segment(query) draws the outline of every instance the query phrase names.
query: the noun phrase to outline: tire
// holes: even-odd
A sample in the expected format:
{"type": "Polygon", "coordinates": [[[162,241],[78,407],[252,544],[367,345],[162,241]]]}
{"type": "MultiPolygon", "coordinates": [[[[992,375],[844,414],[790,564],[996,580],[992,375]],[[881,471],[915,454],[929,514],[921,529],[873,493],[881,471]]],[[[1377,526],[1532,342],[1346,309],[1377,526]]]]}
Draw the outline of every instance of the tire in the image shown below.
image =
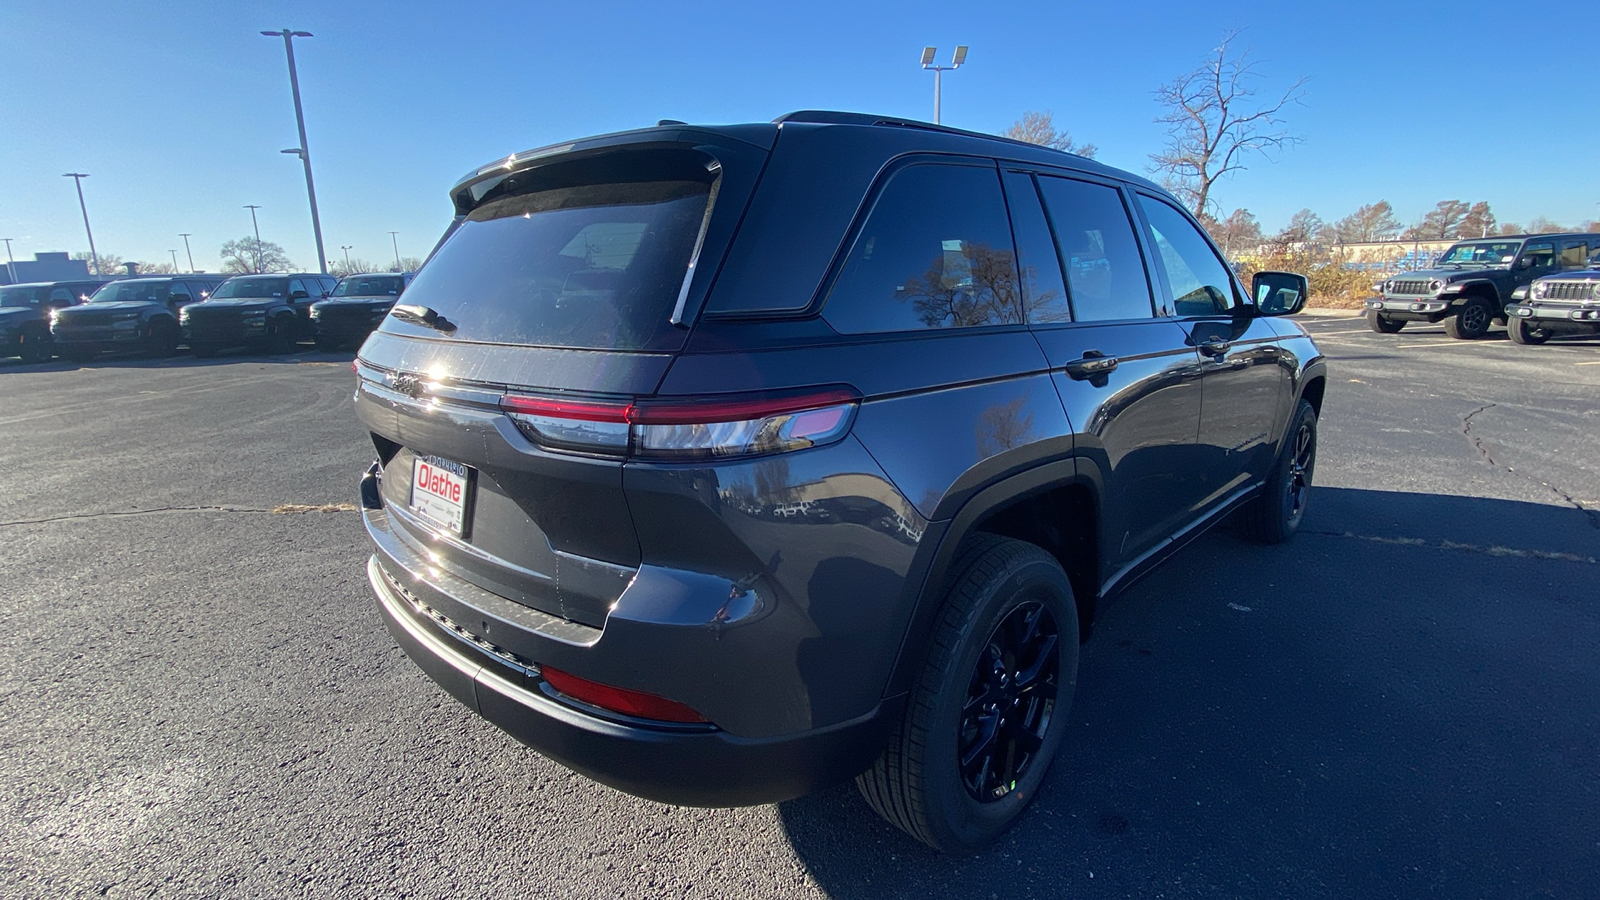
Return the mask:
{"type": "Polygon", "coordinates": [[[267,337],[267,353],[272,354],[287,354],[294,351],[294,339],[286,324],[282,322],[276,322],[267,337]]]}
{"type": "Polygon", "coordinates": [[[1447,334],[1454,339],[1473,340],[1483,337],[1488,331],[1495,314],[1490,302],[1482,298],[1475,298],[1468,301],[1457,314],[1444,320],[1444,327],[1447,334]]]}
{"type": "Polygon", "coordinates": [[[343,349],[342,342],[329,338],[319,336],[314,339],[315,346],[318,351],[327,352],[335,352],[343,349]]]}
{"type": "Polygon", "coordinates": [[[1367,321],[1371,330],[1377,333],[1386,334],[1392,334],[1400,332],[1406,323],[1402,320],[1391,319],[1383,315],[1376,310],[1369,310],[1366,315],[1367,321]]]}
{"type": "Polygon", "coordinates": [[[23,363],[37,363],[49,361],[52,355],[51,343],[45,335],[31,331],[24,331],[18,354],[23,363]]]}
{"type": "Polygon", "coordinates": [[[93,349],[68,345],[62,349],[60,355],[72,362],[81,364],[90,361],[97,355],[97,351],[93,349]]]}
{"type": "Polygon", "coordinates": [[[1077,673],[1079,650],[1078,616],[1070,584],[1057,559],[1032,543],[980,534],[960,550],[939,607],[927,659],[886,748],[872,768],[858,776],[857,785],[866,802],[886,820],[938,852],[969,854],[987,845],[1015,824],[1042,784],[1065,732],[1077,673]],[[1020,717],[1006,718],[1006,709],[1017,710],[1020,717]]]}
{"type": "Polygon", "coordinates": [[[182,341],[182,334],[178,327],[174,324],[158,321],[152,325],[148,346],[150,355],[157,357],[170,357],[176,355],[178,348],[182,341]]]}
{"type": "Polygon", "coordinates": [[[189,346],[194,357],[201,358],[212,358],[217,356],[220,350],[219,346],[212,344],[190,342],[189,346]]]}
{"type": "Polygon", "coordinates": [[[1316,458],[1317,440],[1317,419],[1315,411],[1309,402],[1301,400],[1288,430],[1279,456],[1263,492],[1240,510],[1237,518],[1242,534],[1252,541],[1267,544],[1281,544],[1292,538],[1300,526],[1309,500],[1316,458]]]}
{"type": "Polygon", "coordinates": [[[1514,343],[1526,345],[1538,345],[1543,344],[1549,340],[1551,334],[1530,326],[1525,319],[1518,317],[1513,317],[1508,321],[1507,328],[1510,338],[1514,343]]]}

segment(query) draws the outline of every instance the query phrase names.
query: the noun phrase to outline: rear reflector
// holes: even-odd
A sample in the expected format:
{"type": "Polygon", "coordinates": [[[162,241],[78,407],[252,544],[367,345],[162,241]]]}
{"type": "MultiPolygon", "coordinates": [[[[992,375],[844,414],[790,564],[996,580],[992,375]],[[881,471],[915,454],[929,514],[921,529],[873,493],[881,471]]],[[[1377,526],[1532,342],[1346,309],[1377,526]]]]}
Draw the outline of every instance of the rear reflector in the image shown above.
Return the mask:
{"type": "Polygon", "coordinates": [[[607,710],[639,718],[678,723],[707,723],[707,719],[688,706],[648,693],[623,689],[595,682],[543,665],[540,672],[547,683],[557,691],[579,701],[607,710]]]}
{"type": "Polygon", "coordinates": [[[745,457],[798,450],[833,443],[846,435],[862,396],[851,388],[827,388],[802,392],[605,403],[510,394],[503,395],[500,404],[527,438],[549,449],[664,459],[745,457]]]}

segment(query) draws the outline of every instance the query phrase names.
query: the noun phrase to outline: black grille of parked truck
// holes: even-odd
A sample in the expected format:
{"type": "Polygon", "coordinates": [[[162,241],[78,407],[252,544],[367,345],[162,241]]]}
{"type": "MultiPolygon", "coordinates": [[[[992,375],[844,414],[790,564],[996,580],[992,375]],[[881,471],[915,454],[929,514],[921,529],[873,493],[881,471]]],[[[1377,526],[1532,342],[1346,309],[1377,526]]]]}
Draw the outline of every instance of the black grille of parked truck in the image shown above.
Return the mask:
{"type": "Polygon", "coordinates": [[[59,354],[75,361],[86,361],[105,350],[140,351],[159,356],[175,354],[184,339],[177,319],[182,309],[213,291],[223,280],[222,276],[198,274],[194,275],[126,279],[111,282],[96,290],[86,303],[58,310],[52,316],[51,337],[59,354]]]}
{"type": "Polygon", "coordinates": [[[312,305],[309,311],[317,347],[324,350],[334,350],[358,346],[387,314],[411,279],[412,273],[351,274],[341,279],[328,298],[312,305]]]}
{"type": "Polygon", "coordinates": [[[1192,217],[1155,184],[1088,159],[1017,142],[919,123],[844,113],[797,113],[766,124],[705,127],[669,124],[513,155],[470,173],[450,192],[457,214],[446,236],[358,355],[355,409],[377,452],[359,492],[373,551],[367,573],[392,637],[447,693],[546,756],[621,790],[675,804],[736,805],[784,800],[854,776],[869,805],[912,836],[944,851],[972,851],[1011,826],[1037,791],[1067,729],[1081,642],[1110,597],[1226,515],[1264,542],[1289,539],[1306,513],[1326,374],[1320,352],[1289,314],[1306,302],[1303,276],[1261,272],[1246,289],[1192,217]]]}

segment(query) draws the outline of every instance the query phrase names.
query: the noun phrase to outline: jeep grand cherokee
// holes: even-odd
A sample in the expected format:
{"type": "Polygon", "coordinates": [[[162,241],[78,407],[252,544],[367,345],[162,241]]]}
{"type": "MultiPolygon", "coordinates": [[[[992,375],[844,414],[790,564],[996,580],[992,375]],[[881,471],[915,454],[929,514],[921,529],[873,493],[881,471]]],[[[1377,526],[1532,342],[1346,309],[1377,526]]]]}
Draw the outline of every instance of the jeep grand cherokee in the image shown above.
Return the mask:
{"type": "Polygon", "coordinates": [[[1264,272],[1246,292],[1193,218],[1155,184],[1085,158],[956,129],[855,114],[807,112],[763,124],[705,127],[669,124],[517,154],[472,172],[452,190],[455,222],[357,358],[356,410],[378,452],[360,493],[374,552],[367,573],[392,636],[449,694],[543,754],[618,789],[671,803],[732,806],[788,799],[854,775],[869,805],[912,836],[944,851],[972,851],[1010,826],[1036,793],[1066,729],[1082,638],[1107,599],[1215,522],[1236,511],[1246,534],[1271,542],[1290,538],[1306,512],[1325,377],[1320,353],[1299,326],[1276,318],[1304,305],[1304,277],[1264,272]]]}

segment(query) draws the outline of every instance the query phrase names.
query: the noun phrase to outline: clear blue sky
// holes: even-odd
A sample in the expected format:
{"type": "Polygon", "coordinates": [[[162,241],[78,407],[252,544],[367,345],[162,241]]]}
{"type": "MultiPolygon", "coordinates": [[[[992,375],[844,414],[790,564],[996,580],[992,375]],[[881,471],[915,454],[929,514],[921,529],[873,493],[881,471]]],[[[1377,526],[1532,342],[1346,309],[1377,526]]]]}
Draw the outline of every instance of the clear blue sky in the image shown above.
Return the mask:
{"type": "Polygon", "coordinates": [[[1254,48],[1265,93],[1307,76],[1305,103],[1286,112],[1305,143],[1221,183],[1215,195],[1224,209],[1248,207],[1270,231],[1303,206],[1332,221],[1366,202],[1387,199],[1411,222],[1441,199],[1488,200],[1501,221],[1525,222],[1539,214],[1567,224],[1600,217],[1600,116],[1594,115],[1592,17],[1579,6],[1536,8],[1472,2],[1293,4],[1279,2],[1147,3],[725,3],[341,3],[96,2],[11,0],[0,7],[0,230],[22,259],[37,251],[88,249],[68,171],[82,171],[98,248],[132,259],[162,262],[190,231],[198,267],[219,269],[218,246],[251,231],[246,203],[258,203],[262,238],[282,243],[295,262],[314,269],[315,255],[300,165],[278,151],[297,143],[281,41],[257,33],[286,26],[317,35],[295,45],[329,259],[350,243],[354,257],[392,259],[388,230],[397,230],[403,256],[425,256],[448,220],[447,188],[464,171],[518,149],[675,118],[698,122],[764,121],[796,108],[832,108],[931,118],[933,76],[916,67],[922,46],[972,46],[967,66],[945,78],[944,121],[958,127],[999,132],[1028,109],[1046,109],[1111,164],[1142,173],[1163,139],[1151,90],[1204,58],[1226,29],[1246,28],[1238,44],[1254,48]]]}

